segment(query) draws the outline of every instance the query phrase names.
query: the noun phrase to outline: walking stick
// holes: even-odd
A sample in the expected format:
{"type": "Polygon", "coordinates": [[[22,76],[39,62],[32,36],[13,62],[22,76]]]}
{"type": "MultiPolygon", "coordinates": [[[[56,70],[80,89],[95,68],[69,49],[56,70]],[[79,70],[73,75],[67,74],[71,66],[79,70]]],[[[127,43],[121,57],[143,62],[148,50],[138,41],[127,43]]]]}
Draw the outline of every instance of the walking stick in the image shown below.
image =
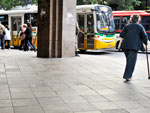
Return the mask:
{"type": "Polygon", "coordinates": [[[148,79],[150,79],[150,75],[149,66],[148,53],[148,49],[146,44],[146,53],[147,63],[148,75],[148,79]]]}

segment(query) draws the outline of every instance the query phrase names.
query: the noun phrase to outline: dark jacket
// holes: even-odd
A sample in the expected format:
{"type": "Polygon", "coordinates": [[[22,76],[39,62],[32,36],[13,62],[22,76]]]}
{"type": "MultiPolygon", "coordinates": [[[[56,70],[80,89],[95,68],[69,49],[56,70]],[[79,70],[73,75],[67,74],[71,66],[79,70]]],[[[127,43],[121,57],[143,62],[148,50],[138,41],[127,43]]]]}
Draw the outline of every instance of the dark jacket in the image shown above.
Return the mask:
{"type": "Polygon", "coordinates": [[[26,34],[26,38],[32,38],[32,29],[29,27],[27,27],[26,31],[24,33],[26,34]]]}
{"type": "Polygon", "coordinates": [[[133,23],[125,25],[124,29],[123,30],[120,34],[120,37],[124,38],[123,39],[121,46],[121,49],[127,49],[138,50],[136,51],[140,50],[140,49],[142,45],[142,43],[146,44],[147,46],[147,35],[144,28],[141,24],[133,23]]]}

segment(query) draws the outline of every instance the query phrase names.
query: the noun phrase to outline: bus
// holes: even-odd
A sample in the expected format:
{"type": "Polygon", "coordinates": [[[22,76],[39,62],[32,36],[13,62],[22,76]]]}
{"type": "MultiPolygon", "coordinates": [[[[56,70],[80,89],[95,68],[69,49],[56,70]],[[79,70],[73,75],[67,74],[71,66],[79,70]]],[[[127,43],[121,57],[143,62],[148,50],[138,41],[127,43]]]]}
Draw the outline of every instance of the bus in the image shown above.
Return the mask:
{"type": "MultiPolygon", "coordinates": [[[[77,6],[77,22],[81,31],[82,31],[78,37],[78,46],[79,50],[83,51],[91,49],[92,50],[102,49],[106,48],[110,48],[115,47],[116,43],[115,34],[115,26],[113,17],[112,10],[109,6],[101,5],[81,5],[77,6]]],[[[38,13],[38,7],[34,5],[28,5],[30,6],[22,7],[17,7],[13,9],[8,11],[2,10],[0,10],[0,21],[1,21],[3,25],[8,25],[11,31],[12,38],[11,42],[11,46],[15,47],[19,47],[21,43],[21,41],[17,35],[18,32],[21,26],[25,23],[29,22],[32,24],[33,34],[33,42],[37,48],[37,31],[38,13]]]]}
{"type": "Polygon", "coordinates": [[[78,49],[83,52],[87,50],[94,50],[107,48],[111,48],[115,47],[116,43],[115,34],[115,27],[112,10],[109,6],[101,5],[97,5],[98,4],[94,5],[81,5],[77,6],[77,23],[79,27],[80,31],[79,35],[78,36],[78,49]]]}
{"type": "Polygon", "coordinates": [[[119,47],[118,47],[120,42],[120,38],[119,35],[126,23],[127,25],[129,22],[130,16],[134,14],[138,14],[141,18],[141,23],[144,27],[149,38],[150,36],[150,13],[148,13],[145,11],[138,11],[135,10],[131,11],[113,11],[115,25],[115,29],[117,40],[116,45],[116,49],[119,49],[119,47]]]}
{"type": "Polygon", "coordinates": [[[27,5],[29,6],[21,7],[20,6],[13,8],[15,9],[9,10],[0,10],[0,20],[3,25],[8,25],[10,29],[11,33],[11,37],[12,37],[10,45],[14,47],[19,47],[21,43],[21,41],[17,35],[20,28],[24,23],[30,22],[32,25],[32,29],[33,41],[32,41],[36,48],[37,46],[37,21],[38,17],[37,12],[37,6],[33,5],[27,5]]]}

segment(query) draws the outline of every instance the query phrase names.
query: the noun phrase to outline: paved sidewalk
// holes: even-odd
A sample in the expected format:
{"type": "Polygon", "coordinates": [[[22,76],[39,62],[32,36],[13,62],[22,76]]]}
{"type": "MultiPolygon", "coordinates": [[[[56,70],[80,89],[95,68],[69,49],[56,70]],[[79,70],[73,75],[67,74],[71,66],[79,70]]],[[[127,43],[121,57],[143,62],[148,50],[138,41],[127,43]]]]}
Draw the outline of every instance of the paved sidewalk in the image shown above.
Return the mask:
{"type": "Polygon", "coordinates": [[[86,54],[79,57],[54,59],[47,59],[37,58],[35,52],[25,52],[17,50],[0,50],[0,113],[150,113],[150,80],[147,79],[146,59],[144,54],[139,54],[137,63],[132,82],[126,82],[122,79],[122,75],[124,70],[125,60],[124,54],[120,52],[115,52],[110,54],[90,55],[86,54]]]}

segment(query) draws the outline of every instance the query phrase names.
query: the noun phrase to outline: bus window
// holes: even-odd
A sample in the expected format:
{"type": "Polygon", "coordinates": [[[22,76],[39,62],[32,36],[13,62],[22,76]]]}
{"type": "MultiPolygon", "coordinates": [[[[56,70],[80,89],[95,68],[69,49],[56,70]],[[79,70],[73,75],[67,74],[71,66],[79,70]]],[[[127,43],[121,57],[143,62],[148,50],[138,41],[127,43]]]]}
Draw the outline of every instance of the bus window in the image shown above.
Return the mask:
{"type": "Polygon", "coordinates": [[[4,26],[8,25],[8,15],[0,15],[0,20],[1,22],[4,26]]]}
{"type": "Polygon", "coordinates": [[[104,29],[105,27],[107,31],[108,30],[107,27],[108,29],[107,24],[107,22],[105,18],[104,17],[106,16],[103,16],[103,13],[98,14],[97,12],[96,16],[97,20],[97,29],[99,32],[104,31],[106,30],[104,29]]]}
{"type": "Polygon", "coordinates": [[[141,20],[141,23],[144,27],[146,31],[149,31],[150,29],[150,17],[148,16],[143,16],[141,20]]]}
{"type": "Polygon", "coordinates": [[[80,30],[84,32],[84,15],[78,15],[78,22],[80,30]]]}
{"type": "Polygon", "coordinates": [[[87,33],[94,33],[94,25],[93,14],[87,14],[87,33]]]}
{"type": "Polygon", "coordinates": [[[130,17],[128,16],[124,16],[123,18],[122,16],[121,23],[121,31],[125,25],[129,23],[129,21],[130,17]]]}
{"type": "Polygon", "coordinates": [[[37,15],[38,17],[37,13],[26,13],[24,17],[24,21],[25,23],[29,22],[33,25],[31,26],[37,26],[38,25],[37,21],[38,23],[37,19],[38,19],[37,15]]]}
{"type": "Polygon", "coordinates": [[[120,17],[119,16],[117,17],[118,16],[114,17],[115,26],[115,30],[119,30],[120,28],[120,17]]]}

